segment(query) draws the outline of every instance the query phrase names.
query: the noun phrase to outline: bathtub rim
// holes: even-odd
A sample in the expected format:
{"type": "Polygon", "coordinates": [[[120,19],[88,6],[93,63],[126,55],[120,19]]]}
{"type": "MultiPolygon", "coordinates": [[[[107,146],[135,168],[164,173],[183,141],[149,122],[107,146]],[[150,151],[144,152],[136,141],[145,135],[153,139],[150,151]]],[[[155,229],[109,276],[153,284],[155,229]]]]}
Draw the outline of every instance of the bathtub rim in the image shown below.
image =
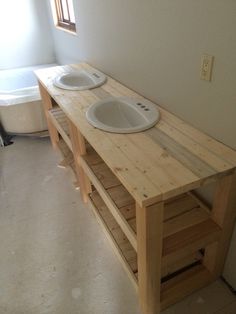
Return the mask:
{"type": "Polygon", "coordinates": [[[19,105],[22,103],[34,101],[39,100],[41,100],[40,91],[39,93],[39,88],[36,84],[36,86],[28,87],[20,89],[9,91],[11,92],[4,92],[0,91],[0,107],[5,107],[15,105],[19,105]]]}

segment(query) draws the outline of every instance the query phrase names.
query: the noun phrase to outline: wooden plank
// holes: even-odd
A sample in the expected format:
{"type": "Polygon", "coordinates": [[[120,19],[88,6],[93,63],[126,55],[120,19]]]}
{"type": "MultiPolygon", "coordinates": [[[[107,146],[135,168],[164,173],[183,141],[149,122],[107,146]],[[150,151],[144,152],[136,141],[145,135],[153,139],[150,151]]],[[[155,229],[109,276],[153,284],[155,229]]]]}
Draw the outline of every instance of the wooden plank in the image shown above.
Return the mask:
{"type": "Polygon", "coordinates": [[[87,144],[86,147],[86,156],[85,154],[83,158],[86,160],[86,161],[89,166],[92,167],[94,165],[98,165],[96,164],[103,163],[104,165],[104,161],[102,159],[93,148],[91,145],[87,144]]]}
{"type": "Polygon", "coordinates": [[[128,222],[130,226],[132,229],[133,231],[134,229],[135,234],[137,230],[137,226],[136,217],[132,219],[127,220],[129,221],[128,222]]]}
{"type": "Polygon", "coordinates": [[[231,165],[235,165],[236,163],[236,155],[233,149],[220,142],[192,126],[175,115],[162,108],[160,108],[161,114],[162,119],[170,125],[191,138],[195,142],[207,149],[212,153],[219,157],[224,161],[231,164],[231,165]]]}
{"type": "MultiPolygon", "coordinates": [[[[164,204],[164,222],[163,237],[165,238],[171,235],[179,232],[185,229],[200,223],[209,219],[209,212],[199,206],[195,199],[190,196],[186,194],[184,196],[166,204],[164,204]]],[[[136,220],[134,208],[134,204],[132,202],[130,205],[126,206],[120,208],[121,213],[126,219],[134,231],[136,232],[136,220]]],[[[122,194],[120,193],[119,203],[122,203],[122,194]]]]}
{"type": "Polygon", "coordinates": [[[188,150],[188,149],[184,147],[174,139],[166,134],[160,130],[159,126],[156,128],[152,128],[145,133],[159,146],[167,152],[165,153],[171,156],[199,178],[211,176],[218,172],[210,165],[204,161],[201,160],[198,155],[195,155],[188,150]]]}
{"type": "Polygon", "coordinates": [[[73,155],[71,154],[72,155],[67,155],[62,161],[58,163],[58,167],[61,168],[66,168],[66,167],[71,165],[74,161],[73,155]]]}
{"type": "MultiPolygon", "coordinates": [[[[101,196],[117,222],[125,234],[136,251],[137,251],[137,241],[136,236],[134,232],[126,220],[120,212],[111,196],[112,193],[116,195],[117,195],[121,196],[121,192],[125,192],[124,188],[120,185],[121,189],[112,188],[107,191],[105,189],[100,182],[86,162],[84,158],[80,157],[80,163],[83,169],[88,176],[95,187],[101,196]]],[[[122,199],[121,197],[122,205],[123,203],[122,199]]]]}
{"type": "Polygon", "coordinates": [[[183,250],[189,253],[205,247],[210,243],[212,243],[218,240],[221,234],[221,230],[210,218],[198,224],[194,225],[179,232],[166,237],[163,246],[163,256],[170,255],[174,253],[181,255],[183,250]]]}
{"type": "Polygon", "coordinates": [[[194,138],[190,138],[188,134],[185,134],[180,131],[176,128],[175,128],[168,123],[163,120],[158,124],[158,129],[162,131],[169,137],[174,141],[183,147],[189,152],[205,163],[209,165],[210,167],[215,169],[217,171],[225,171],[230,165],[224,160],[222,160],[222,157],[215,154],[211,152],[208,148],[201,145],[197,145],[197,142],[195,142],[194,138]]]}
{"type": "Polygon", "coordinates": [[[211,207],[206,204],[205,201],[203,201],[197,193],[193,191],[191,191],[187,193],[191,198],[191,199],[195,200],[200,207],[204,209],[209,213],[211,212],[211,207]]]}
{"type": "Polygon", "coordinates": [[[117,186],[107,189],[107,192],[110,196],[118,208],[120,208],[134,203],[134,199],[132,197],[125,188],[121,185],[117,186]]]}
{"type": "Polygon", "coordinates": [[[38,82],[40,93],[42,100],[44,111],[47,123],[51,142],[54,149],[57,148],[57,144],[59,140],[59,138],[57,130],[50,119],[48,112],[52,107],[52,100],[50,95],[47,91],[43,86],[39,80],[38,82]]]}
{"type": "Polygon", "coordinates": [[[161,289],[161,308],[162,310],[171,305],[179,301],[188,295],[197,290],[205,286],[214,280],[209,271],[201,265],[199,265],[185,272],[162,284],[161,289]]]}
{"type": "Polygon", "coordinates": [[[235,314],[236,310],[236,300],[232,302],[233,303],[228,304],[219,310],[214,313],[215,314],[235,314]]]}
{"type": "Polygon", "coordinates": [[[63,159],[58,165],[58,167],[62,168],[66,168],[68,166],[71,168],[75,176],[76,180],[76,182],[74,182],[74,185],[76,189],[79,189],[79,185],[78,181],[77,174],[75,167],[75,164],[74,157],[71,151],[66,144],[63,139],[60,139],[57,144],[57,146],[62,154],[63,155],[63,159]]]}
{"type": "Polygon", "coordinates": [[[67,145],[70,149],[72,152],[72,146],[71,141],[67,133],[68,132],[67,119],[65,115],[63,116],[63,120],[59,121],[56,117],[55,114],[58,110],[63,111],[60,109],[50,109],[48,113],[51,120],[54,125],[66,143],[67,145]],[[62,121],[65,123],[67,127],[63,126],[63,125],[62,121]]]}
{"type": "Polygon", "coordinates": [[[99,213],[97,209],[95,204],[93,203],[91,199],[89,199],[88,203],[90,207],[93,211],[95,215],[95,216],[102,227],[104,232],[113,248],[118,258],[122,264],[124,268],[132,282],[136,290],[138,289],[137,283],[137,279],[134,274],[131,267],[132,267],[132,263],[131,266],[125,257],[120,247],[117,243],[113,236],[112,232],[109,229],[107,225],[102,217],[99,213]]]}
{"type": "MultiPolygon", "coordinates": [[[[209,220],[209,214],[203,209],[199,207],[190,210],[181,214],[182,215],[175,216],[166,220],[164,218],[163,235],[164,239],[174,234],[176,234],[184,230],[192,227],[208,220],[209,220]]],[[[132,219],[128,219],[128,222],[134,231],[136,232],[136,221],[135,217],[132,219]]],[[[164,213],[166,212],[165,210],[164,213]]]]}
{"type": "MultiPolygon", "coordinates": [[[[61,152],[63,156],[63,161],[59,163],[58,167],[62,166],[63,167],[68,166],[72,166],[72,165],[74,162],[74,157],[71,151],[67,145],[62,138],[61,140],[60,138],[57,145],[61,152]]],[[[76,171],[75,174],[76,176],[76,171]]]]}
{"type": "Polygon", "coordinates": [[[128,263],[134,267],[133,271],[136,272],[137,270],[137,254],[131,245],[127,238],[114,218],[107,207],[102,199],[96,190],[90,194],[90,198],[93,202],[101,216],[105,222],[113,237],[116,241],[123,253],[123,254],[128,262],[128,263]],[[135,260],[136,264],[134,265],[135,260]]]}
{"type": "Polygon", "coordinates": [[[202,260],[203,257],[202,254],[198,251],[189,254],[180,259],[175,261],[172,263],[163,263],[163,259],[162,262],[162,269],[161,274],[162,272],[162,278],[170,275],[186,267],[202,260]]]}
{"type": "MultiPolygon", "coordinates": [[[[125,138],[123,134],[108,134],[109,137],[117,147],[126,157],[128,159],[132,161],[134,166],[138,169],[143,173],[143,177],[147,177],[163,194],[170,190],[170,189],[175,191],[175,195],[178,194],[179,187],[185,185],[187,182],[195,180],[199,178],[190,170],[185,167],[170,155],[166,154],[166,150],[161,147],[156,145],[154,153],[153,146],[153,141],[148,142],[147,137],[143,135],[148,133],[151,130],[147,130],[144,134],[127,134],[125,138]],[[142,153],[140,154],[141,149],[142,149],[142,153]],[[150,143],[150,146],[146,145],[150,143]]],[[[168,194],[168,197],[173,196],[168,194]]]]}
{"type": "Polygon", "coordinates": [[[136,204],[137,226],[138,255],[138,265],[139,297],[141,306],[143,313],[152,314],[156,314],[160,313],[161,273],[162,242],[163,220],[163,202],[144,208],[143,208],[136,204]]]}
{"type": "Polygon", "coordinates": [[[213,244],[206,248],[205,253],[204,264],[212,273],[216,278],[221,274],[223,269],[233,230],[236,216],[236,174],[234,174],[229,176],[223,177],[218,183],[215,194],[212,211],[212,218],[222,229],[221,237],[218,242],[213,244]]]}
{"type": "Polygon", "coordinates": [[[182,194],[181,197],[175,198],[171,201],[169,201],[165,202],[164,213],[164,221],[166,221],[173,218],[178,216],[199,206],[198,202],[190,195],[186,194],[182,194]]]}
{"type": "Polygon", "coordinates": [[[71,142],[72,144],[72,148],[75,161],[75,165],[78,181],[79,179],[81,197],[85,203],[88,201],[88,195],[91,191],[91,186],[90,182],[88,178],[84,172],[79,162],[80,158],[80,156],[85,154],[86,150],[84,140],[82,136],[76,126],[69,120],[68,121],[69,129],[71,142]]]}
{"type": "Polygon", "coordinates": [[[105,163],[98,163],[100,164],[92,165],[91,168],[98,179],[101,183],[105,189],[106,189],[115,187],[122,184],[120,182],[117,178],[106,165],[105,163]]]}
{"type": "Polygon", "coordinates": [[[192,226],[197,225],[208,220],[209,218],[209,214],[203,209],[199,207],[200,208],[195,208],[180,215],[171,219],[168,219],[164,224],[163,235],[165,238],[178,233],[184,230],[185,229],[191,228],[192,226]]]}
{"type": "Polygon", "coordinates": [[[129,223],[129,220],[134,219],[135,219],[135,223],[136,221],[136,211],[135,204],[134,202],[130,204],[123,207],[120,207],[119,209],[121,213],[125,218],[129,223]]]}

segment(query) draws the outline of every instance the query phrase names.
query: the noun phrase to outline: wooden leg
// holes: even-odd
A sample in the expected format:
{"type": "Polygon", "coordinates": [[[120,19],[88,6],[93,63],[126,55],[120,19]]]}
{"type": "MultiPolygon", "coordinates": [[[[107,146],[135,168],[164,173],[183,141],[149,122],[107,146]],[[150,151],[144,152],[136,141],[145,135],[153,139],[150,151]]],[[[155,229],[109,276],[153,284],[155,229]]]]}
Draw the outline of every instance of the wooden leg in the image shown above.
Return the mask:
{"type": "Polygon", "coordinates": [[[160,303],[161,281],[161,268],[162,248],[163,226],[163,202],[145,208],[143,208],[136,204],[137,228],[138,264],[138,285],[140,302],[143,314],[160,314],[160,303]]]}
{"type": "Polygon", "coordinates": [[[57,130],[52,123],[48,114],[48,110],[52,108],[53,106],[51,97],[46,90],[39,81],[38,83],[44,109],[44,111],[48,127],[48,129],[51,141],[53,148],[57,148],[57,143],[59,140],[59,136],[57,130]]]}
{"type": "Polygon", "coordinates": [[[86,149],[84,139],[83,137],[76,126],[68,119],[68,121],[70,136],[72,144],[73,153],[75,161],[76,170],[77,176],[78,181],[79,181],[81,196],[85,204],[88,200],[88,194],[91,193],[91,184],[87,176],[80,165],[80,156],[85,155],[86,153],[86,149]]]}
{"type": "Polygon", "coordinates": [[[212,212],[212,218],[222,229],[222,235],[220,238],[220,240],[207,247],[205,251],[204,264],[213,275],[216,279],[222,273],[232,234],[236,215],[236,174],[232,174],[224,177],[220,180],[216,189],[212,212]]]}

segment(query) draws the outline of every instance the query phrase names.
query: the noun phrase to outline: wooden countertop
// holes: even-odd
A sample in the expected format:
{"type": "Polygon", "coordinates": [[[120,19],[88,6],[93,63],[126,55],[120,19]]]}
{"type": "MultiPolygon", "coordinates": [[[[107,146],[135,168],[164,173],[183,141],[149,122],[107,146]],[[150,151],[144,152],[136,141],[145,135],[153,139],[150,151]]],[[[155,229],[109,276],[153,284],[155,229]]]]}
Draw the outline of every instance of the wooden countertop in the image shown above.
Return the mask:
{"type": "Polygon", "coordinates": [[[236,152],[228,147],[199,131],[167,111],[159,107],[161,114],[161,119],[156,126],[144,132],[131,134],[114,134],[105,132],[95,128],[88,123],[85,116],[85,112],[90,105],[103,98],[114,96],[123,96],[136,97],[142,101],[143,97],[109,77],[103,86],[88,91],[70,91],[59,89],[53,85],[53,78],[66,70],[86,68],[93,69],[88,65],[84,63],[78,65],[62,66],[37,70],[36,75],[41,83],[62,109],[78,128],[83,135],[93,147],[138,203],[142,206],[147,206],[153,203],[158,202],[199,187],[214,181],[219,177],[235,170],[236,164],[236,152]]]}

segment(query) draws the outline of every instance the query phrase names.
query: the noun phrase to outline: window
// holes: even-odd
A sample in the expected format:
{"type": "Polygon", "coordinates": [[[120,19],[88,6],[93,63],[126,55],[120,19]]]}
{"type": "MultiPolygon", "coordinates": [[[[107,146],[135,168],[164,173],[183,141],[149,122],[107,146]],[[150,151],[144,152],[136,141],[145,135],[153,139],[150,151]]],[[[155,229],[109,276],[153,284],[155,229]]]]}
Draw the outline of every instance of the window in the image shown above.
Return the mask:
{"type": "Polygon", "coordinates": [[[57,20],[57,26],[61,27],[68,30],[75,32],[76,30],[75,18],[73,4],[73,0],[54,0],[55,2],[55,8],[57,20]]]}

